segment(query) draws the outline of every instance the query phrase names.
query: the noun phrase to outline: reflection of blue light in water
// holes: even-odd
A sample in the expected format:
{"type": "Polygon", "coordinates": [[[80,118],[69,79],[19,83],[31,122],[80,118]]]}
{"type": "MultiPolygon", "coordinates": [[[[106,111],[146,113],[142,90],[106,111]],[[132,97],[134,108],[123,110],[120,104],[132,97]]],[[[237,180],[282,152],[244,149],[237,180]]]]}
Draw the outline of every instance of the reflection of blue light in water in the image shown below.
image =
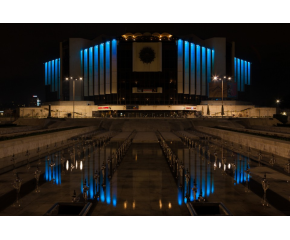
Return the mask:
{"type": "Polygon", "coordinates": [[[110,188],[110,180],[109,182],[107,178],[106,189],[106,200],[107,204],[110,204],[111,203],[110,188]]]}
{"type": "Polygon", "coordinates": [[[181,205],[182,205],[183,196],[181,188],[178,188],[178,204],[181,205]]]}
{"type": "Polygon", "coordinates": [[[58,166],[59,168],[58,161],[58,157],[56,157],[55,162],[56,166],[55,164],[54,170],[56,178],[55,182],[58,186],[58,166]]]}
{"type": "Polygon", "coordinates": [[[48,181],[48,164],[47,157],[45,157],[45,180],[48,181]]]}
{"type": "Polygon", "coordinates": [[[207,167],[207,192],[206,190],[207,194],[207,198],[210,194],[210,185],[211,181],[210,180],[210,164],[208,164],[207,167]]]}
{"type": "Polygon", "coordinates": [[[94,185],[93,173],[92,162],[90,164],[90,177],[89,186],[90,190],[89,188],[90,196],[89,195],[90,199],[93,199],[94,195],[94,188],[95,190],[94,185]]]}
{"type": "Polygon", "coordinates": [[[237,164],[236,175],[236,179],[238,185],[240,182],[240,167],[239,154],[237,154],[237,164]]]}
{"type": "Polygon", "coordinates": [[[204,163],[202,167],[202,174],[201,172],[202,176],[202,196],[205,197],[205,191],[206,193],[205,188],[205,181],[206,179],[205,172],[206,174],[205,169],[205,164],[206,164],[204,160],[204,163]]]}
{"type": "Polygon", "coordinates": [[[117,202],[116,198],[113,198],[113,202],[112,200],[113,204],[113,206],[116,207],[117,202]]]}
{"type": "Polygon", "coordinates": [[[117,204],[117,183],[116,181],[114,185],[112,182],[112,192],[113,190],[112,197],[112,201],[114,208],[117,204]]]}
{"type": "Polygon", "coordinates": [[[187,201],[187,198],[184,198],[184,202],[186,205],[187,201]]]}

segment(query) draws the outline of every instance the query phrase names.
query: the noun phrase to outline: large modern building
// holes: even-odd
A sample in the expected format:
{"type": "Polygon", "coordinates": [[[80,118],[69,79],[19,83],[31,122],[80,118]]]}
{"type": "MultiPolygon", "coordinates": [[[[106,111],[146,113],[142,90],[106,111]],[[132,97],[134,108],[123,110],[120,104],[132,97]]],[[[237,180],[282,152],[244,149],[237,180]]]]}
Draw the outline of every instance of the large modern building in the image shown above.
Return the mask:
{"type": "Polygon", "coordinates": [[[125,33],[124,35],[111,37],[102,35],[92,40],[80,38],[72,38],[60,43],[60,57],[44,63],[44,74],[46,89],[46,102],[61,101],[86,101],[98,106],[98,110],[118,110],[121,105],[126,111],[134,111],[143,109],[152,110],[169,110],[165,106],[173,106],[179,110],[196,110],[196,106],[206,100],[240,100],[250,87],[251,81],[251,63],[235,55],[235,42],[226,42],[226,38],[217,37],[203,40],[194,35],[180,36],[175,36],[168,33],[125,33]]]}

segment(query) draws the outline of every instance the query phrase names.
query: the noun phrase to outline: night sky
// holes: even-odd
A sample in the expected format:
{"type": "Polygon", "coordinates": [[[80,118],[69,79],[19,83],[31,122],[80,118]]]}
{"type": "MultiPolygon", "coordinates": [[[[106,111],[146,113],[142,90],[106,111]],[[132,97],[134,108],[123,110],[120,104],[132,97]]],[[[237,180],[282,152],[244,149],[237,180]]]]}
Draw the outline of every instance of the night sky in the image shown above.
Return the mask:
{"type": "Polygon", "coordinates": [[[1,68],[0,81],[0,104],[3,105],[12,101],[22,104],[27,103],[29,98],[33,95],[38,95],[42,101],[45,99],[44,88],[43,63],[59,57],[59,43],[71,37],[76,37],[92,39],[101,34],[120,36],[126,32],[166,32],[176,35],[194,34],[202,39],[213,37],[226,37],[228,41],[235,41],[236,45],[236,57],[252,62],[252,88],[250,98],[252,102],[258,106],[275,106],[275,100],[279,98],[282,102],[281,107],[290,108],[290,96],[289,92],[290,82],[289,75],[290,57],[290,37],[289,24],[181,24],[176,24],[0,24],[1,39],[0,50],[0,64],[1,68]]]}

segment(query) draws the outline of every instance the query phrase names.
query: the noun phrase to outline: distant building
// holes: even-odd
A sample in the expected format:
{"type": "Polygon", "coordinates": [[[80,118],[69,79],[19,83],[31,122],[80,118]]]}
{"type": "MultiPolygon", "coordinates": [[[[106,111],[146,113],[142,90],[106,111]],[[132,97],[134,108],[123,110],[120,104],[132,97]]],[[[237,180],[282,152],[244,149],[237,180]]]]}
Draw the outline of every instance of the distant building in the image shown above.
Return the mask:
{"type": "Polygon", "coordinates": [[[41,100],[36,96],[38,95],[34,95],[30,98],[29,103],[29,107],[37,107],[41,106],[41,100]]]}

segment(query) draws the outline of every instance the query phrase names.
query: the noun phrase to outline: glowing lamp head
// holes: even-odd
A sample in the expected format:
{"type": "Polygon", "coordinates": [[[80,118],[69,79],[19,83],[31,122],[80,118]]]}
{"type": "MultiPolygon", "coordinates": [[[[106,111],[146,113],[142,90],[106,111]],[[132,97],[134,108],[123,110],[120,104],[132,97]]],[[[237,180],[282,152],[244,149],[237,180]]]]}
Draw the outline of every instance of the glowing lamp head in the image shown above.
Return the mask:
{"type": "Polygon", "coordinates": [[[216,80],[219,78],[216,76],[215,75],[213,79],[216,80]]]}
{"type": "Polygon", "coordinates": [[[65,80],[69,80],[69,78],[65,78],[65,80]]]}
{"type": "Polygon", "coordinates": [[[280,102],[279,98],[277,101],[276,99],[276,103],[280,103],[280,102]]]}
{"type": "Polygon", "coordinates": [[[231,80],[231,77],[228,77],[228,80],[231,80]]]}
{"type": "Polygon", "coordinates": [[[83,80],[82,76],[81,78],[80,76],[79,80],[83,80]]]}

